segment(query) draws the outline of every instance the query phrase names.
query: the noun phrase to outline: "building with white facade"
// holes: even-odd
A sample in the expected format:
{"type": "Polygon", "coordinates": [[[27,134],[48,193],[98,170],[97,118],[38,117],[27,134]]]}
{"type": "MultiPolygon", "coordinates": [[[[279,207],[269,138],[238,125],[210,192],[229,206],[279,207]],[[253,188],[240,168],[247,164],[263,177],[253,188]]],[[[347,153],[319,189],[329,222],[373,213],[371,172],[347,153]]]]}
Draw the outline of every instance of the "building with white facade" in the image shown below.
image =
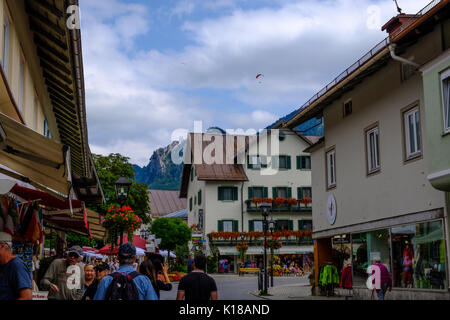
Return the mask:
{"type": "Polygon", "coordinates": [[[449,69],[439,64],[439,72],[429,74],[426,85],[437,82],[436,89],[429,89],[424,100],[424,81],[421,69],[449,50],[449,27],[450,1],[434,1],[416,15],[400,15],[390,20],[383,28],[389,32],[389,37],[378,45],[338,77],[304,106],[285,126],[295,127],[313,117],[324,117],[324,138],[304,151],[311,152],[313,204],[313,234],[315,250],[316,284],[318,280],[320,267],[332,262],[340,268],[351,266],[355,298],[370,298],[371,291],[366,287],[367,269],[375,258],[380,258],[391,274],[393,282],[393,291],[387,295],[387,299],[449,299],[449,197],[446,193],[433,187],[429,178],[431,173],[448,168],[449,159],[438,158],[437,151],[449,143],[444,124],[447,95],[438,89],[440,80],[446,89],[444,73],[449,69]],[[343,258],[339,261],[334,260],[335,252],[340,252],[343,258]],[[432,140],[427,136],[427,132],[436,132],[432,140]]]}
{"type": "MultiPolygon", "coordinates": [[[[187,141],[180,196],[187,199],[188,223],[195,230],[194,238],[205,241],[204,247],[208,252],[211,246],[218,249],[221,259],[228,259],[236,266],[239,253],[236,248],[236,243],[241,240],[241,235],[244,231],[244,240],[250,244],[246,255],[246,260],[257,263],[261,260],[263,252],[262,239],[256,232],[263,232],[263,219],[261,211],[251,199],[274,199],[278,198],[295,199],[311,198],[311,185],[310,154],[301,151],[312,144],[311,140],[317,141],[317,137],[306,137],[298,132],[290,130],[271,130],[267,135],[243,136],[200,134],[190,134],[187,141]]],[[[293,231],[289,234],[282,233],[283,246],[275,252],[280,255],[294,255],[301,261],[303,256],[313,252],[312,242],[296,231],[308,231],[312,230],[311,219],[311,206],[299,203],[292,205],[273,205],[269,219],[273,218],[276,224],[275,231],[293,231]]]]}

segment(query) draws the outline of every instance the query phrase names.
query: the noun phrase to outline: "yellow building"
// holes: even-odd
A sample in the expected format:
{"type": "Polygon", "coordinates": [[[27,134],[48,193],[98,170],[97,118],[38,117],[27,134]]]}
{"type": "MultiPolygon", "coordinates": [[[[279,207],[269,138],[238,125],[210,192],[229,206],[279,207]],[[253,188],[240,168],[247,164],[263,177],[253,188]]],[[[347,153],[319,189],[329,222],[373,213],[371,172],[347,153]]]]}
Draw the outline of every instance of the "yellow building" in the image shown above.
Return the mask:
{"type": "MultiPolygon", "coordinates": [[[[0,181],[7,180],[17,182],[22,187],[27,187],[31,190],[36,189],[69,204],[66,214],[67,219],[55,220],[44,219],[44,224],[62,232],[69,230],[102,238],[105,231],[101,228],[98,214],[84,210],[84,204],[104,202],[104,198],[94,166],[88,142],[81,37],[80,30],[68,25],[79,1],[49,0],[32,1],[24,0],[0,0],[0,175],[0,181]],[[76,211],[70,203],[72,199],[80,201],[83,210],[76,211]],[[76,218],[86,221],[84,228],[74,228],[76,218]]],[[[57,208],[61,211],[47,211],[49,217],[57,213],[62,214],[62,208],[57,208]]]]}

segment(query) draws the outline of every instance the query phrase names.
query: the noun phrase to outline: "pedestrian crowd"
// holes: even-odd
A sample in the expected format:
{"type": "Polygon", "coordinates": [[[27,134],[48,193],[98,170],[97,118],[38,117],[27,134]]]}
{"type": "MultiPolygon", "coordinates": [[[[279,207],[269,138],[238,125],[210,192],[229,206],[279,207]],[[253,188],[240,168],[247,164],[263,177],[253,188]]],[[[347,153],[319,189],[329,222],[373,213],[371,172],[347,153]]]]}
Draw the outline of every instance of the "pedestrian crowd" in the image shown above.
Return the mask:
{"type": "MultiPolygon", "coordinates": [[[[172,286],[168,274],[169,268],[162,255],[150,253],[140,265],[137,261],[135,245],[126,242],[119,247],[118,254],[110,263],[106,261],[92,261],[92,263],[83,263],[82,249],[78,246],[71,247],[64,258],[53,260],[40,282],[41,291],[48,291],[48,300],[160,300],[160,291],[172,291],[172,286]]],[[[0,235],[0,300],[32,300],[33,286],[32,273],[24,262],[13,254],[12,247],[12,242],[10,238],[0,235]]],[[[177,300],[217,300],[217,287],[214,279],[205,273],[206,265],[206,257],[200,254],[190,258],[191,272],[180,280],[178,287],[177,300]]]]}

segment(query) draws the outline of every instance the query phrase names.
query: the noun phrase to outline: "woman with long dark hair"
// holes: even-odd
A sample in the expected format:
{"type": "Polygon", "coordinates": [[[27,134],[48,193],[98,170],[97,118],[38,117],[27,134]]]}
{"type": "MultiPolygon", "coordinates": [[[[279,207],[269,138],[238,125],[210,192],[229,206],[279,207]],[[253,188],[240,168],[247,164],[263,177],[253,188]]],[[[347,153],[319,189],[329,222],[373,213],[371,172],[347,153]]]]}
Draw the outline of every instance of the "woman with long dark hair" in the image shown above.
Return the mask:
{"type": "Polygon", "coordinates": [[[158,297],[159,300],[160,296],[160,290],[168,291],[172,290],[172,285],[168,276],[168,265],[163,263],[159,257],[150,256],[140,265],[139,272],[149,278],[158,297]],[[163,272],[162,273],[164,277],[164,282],[158,279],[159,272],[163,272]]]}

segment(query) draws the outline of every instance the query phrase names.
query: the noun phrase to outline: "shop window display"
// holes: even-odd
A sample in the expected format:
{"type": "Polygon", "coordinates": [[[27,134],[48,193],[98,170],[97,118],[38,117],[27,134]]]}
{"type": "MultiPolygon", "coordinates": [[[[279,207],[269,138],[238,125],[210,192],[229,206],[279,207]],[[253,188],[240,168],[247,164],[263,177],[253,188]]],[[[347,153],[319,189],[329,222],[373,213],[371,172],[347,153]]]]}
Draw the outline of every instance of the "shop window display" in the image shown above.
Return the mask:
{"type": "Polygon", "coordinates": [[[354,285],[365,286],[368,278],[367,269],[375,258],[380,258],[382,264],[386,266],[390,273],[391,271],[389,237],[389,229],[383,229],[364,233],[352,234],[352,251],[353,273],[353,281],[354,285]]]}
{"type": "Polygon", "coordinates": [[[443,236],[442,221],[436,221],[419,224],[415,224],[393,228],[392,229],[393,281],[395,287],[408,288],[439,289],[446,289],[445,258],[445,244],[443,236]]]}

